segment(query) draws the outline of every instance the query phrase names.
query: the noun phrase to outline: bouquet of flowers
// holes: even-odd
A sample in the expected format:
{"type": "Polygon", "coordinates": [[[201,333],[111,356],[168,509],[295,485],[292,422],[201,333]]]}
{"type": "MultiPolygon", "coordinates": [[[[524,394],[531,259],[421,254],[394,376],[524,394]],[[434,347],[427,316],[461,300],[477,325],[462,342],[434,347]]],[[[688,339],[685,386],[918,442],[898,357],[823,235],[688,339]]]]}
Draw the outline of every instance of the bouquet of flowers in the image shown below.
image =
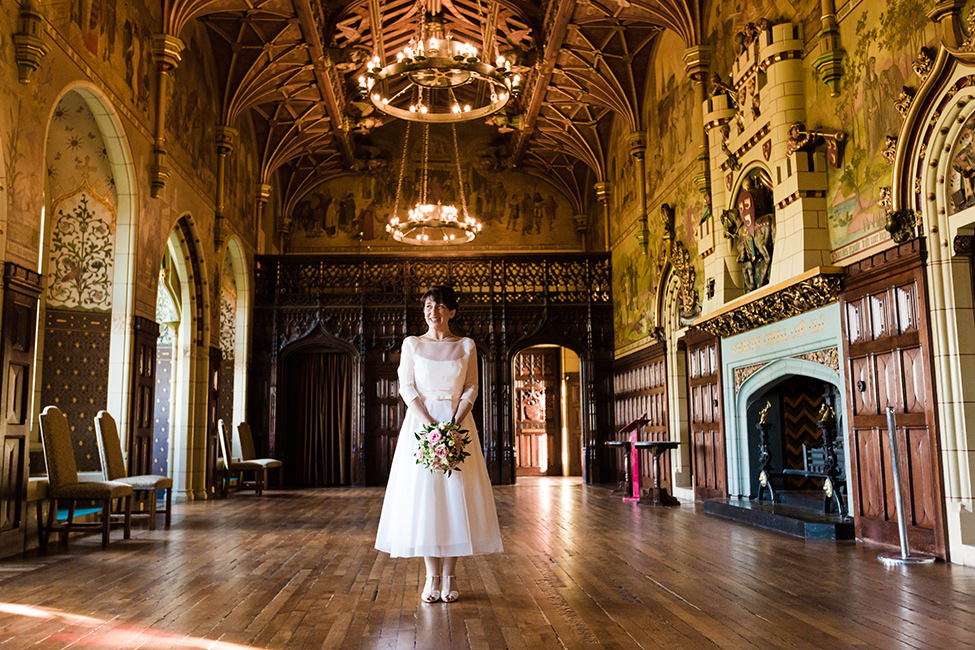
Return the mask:
{"type": "Polygon", "coordinates": [[[462,429],[453,419],[449,421],[425,425],[422,431],[415,433],[418,444],[416,452],[416,463],[433,471],[442,471],[449,477],[453,471],[461,471],[459,467],[470,454],[465,448],[471,441],[467,430],[462,429]]]}

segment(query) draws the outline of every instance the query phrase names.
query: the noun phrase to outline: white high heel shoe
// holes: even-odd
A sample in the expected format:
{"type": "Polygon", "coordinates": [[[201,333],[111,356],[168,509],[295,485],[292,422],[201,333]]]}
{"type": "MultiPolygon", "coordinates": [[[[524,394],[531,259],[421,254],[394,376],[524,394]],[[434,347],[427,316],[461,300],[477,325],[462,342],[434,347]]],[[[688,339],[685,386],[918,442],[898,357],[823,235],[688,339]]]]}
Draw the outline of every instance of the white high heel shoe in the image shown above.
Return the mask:
{"type": "Polygon", "coordinates": [[[421,601],[427,603],[434,603],[441,599],[440,577],[436,576],[427,576],[424,588],[421,594],[421,601]]]}
{"type": "Polygon", "coordinates": [[[460,594],[458,590],[454,588],[455,586],[456,577],[452,575],[448,576],[443,576],[442,589],[441,587],[440,597],[445,603],[449,603],[457,601],[460,594]]]}

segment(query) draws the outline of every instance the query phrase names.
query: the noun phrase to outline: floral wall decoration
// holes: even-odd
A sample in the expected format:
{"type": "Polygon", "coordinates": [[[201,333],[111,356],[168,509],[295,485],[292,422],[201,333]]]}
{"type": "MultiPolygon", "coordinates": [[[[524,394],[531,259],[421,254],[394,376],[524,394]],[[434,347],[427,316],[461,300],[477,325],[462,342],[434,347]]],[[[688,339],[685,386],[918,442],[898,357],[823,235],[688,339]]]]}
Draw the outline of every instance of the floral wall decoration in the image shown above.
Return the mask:
{"type": "Polygon", "coordinates": [[[47,305],[53,308],[111,312],[117,195],[104,141],[88,105],[78,93],[70,92],[61,100],[53,113],[47,141],[47,171],[49,192],[53,198],[49,206],[50,235],[47,271],[47,305]]]}
{"type": "Polygon", "coordinates": [[[230,257],[225,255],[221,279],[221,285],[219,301],[220,335],[220,346],[224,361],[233,360],[235,355],[236,339],[236,323],[237,289],[230,257]]]}

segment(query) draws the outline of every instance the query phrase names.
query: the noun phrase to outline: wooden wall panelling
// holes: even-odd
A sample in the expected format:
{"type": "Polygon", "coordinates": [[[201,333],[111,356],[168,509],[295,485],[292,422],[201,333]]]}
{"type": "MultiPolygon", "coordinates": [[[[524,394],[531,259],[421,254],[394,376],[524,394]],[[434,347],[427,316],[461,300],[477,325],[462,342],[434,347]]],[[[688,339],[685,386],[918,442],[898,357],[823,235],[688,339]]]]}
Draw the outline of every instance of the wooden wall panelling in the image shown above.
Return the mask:
{"type": "Polygon", "coordinates": [[[133,324],[134,335],[133,348],[133,367],[129,417],[130,429],[128,440],[128,470],[131,475],[151,474],[154,431],[154,412],[157,354],[157,342],[159,334],[159,326],[157,322],[141,317],[135,317],[133,324]]]}
{"type": "MultiPolygon", "coordinates": [[[[28,437],[30,428],[30,396],[38,299],[41,289],[41,274],[9,262],[4,265],[4,287],[2,331],[0,335],[0,381],[3,417],[0,421],[0,557],[24,551],[26,522],[24,502],[29,471],[27,464],[28,437]]],[[[45,472],[44,466],[34,469],[38,472],[45,472]]]]}
{"type": "MultiPolygon", "coordinates": [[[[425,329],[418,298],[430,283],[451,283],[459,293],[461,304],[454,330],[475,340],[481,360],[481,405],[475,405],[488,472],[495,484],[514,482],[514,452],[510,398],[511,378],[510,363],[513,352],[541,343],[564,345],[580,354],[582,397],[582,430],[586,481],[600,481],[605,458],[601,443],[611,431],[612,385],[612,335],[611,272],[608,254],[568,254],[545,256],[526,255],[423,258],[404,256],[259,256],[255,260],[254,368],[268,370],[252,379],[248,411],[256,430],[265,427],[273,450],[278,419],[278,359],[292,345],[318,332],[359,350],[362,373],[356,380],[360,393],[360,418],[353,418],[353,427],[362,426],[374,405],[373,393],[365,387],[365,355],[376,349],[398,349],[404,333],[419,334],[425,329]]],[[[366,471],[357,476],[355,484],[366,484],[368,477],[385,475],[389,468],[365,467],[374,456],[363,445],[361,457],[366,471]]]]}
{"type": "MultiPolygon", "coordinates": [[[[670,440],[668,403],[667,398],[667,373],[665,347],[661,342],[650,347],[617,360],[614,365],[615,431],[643,414],[650,421],[638,434],[640,440],[670,440]]],[[[660,486],[672,491],[670,453],[662,455],[660,462],[660,486]]],[[[641,485],[652,486],[652,457],[649,452],[643,452],[641,459],[641,485]]]]}
{"type": "Polygon", "coordinates": [[[373,406],[365,410],[366,454],[366,485],[385,485],[399,436],[399,429],[405,415],[406,407],[399,395],[399,385],[397,373],[400,355],[398,350],[391,354],[383,351],[374,350],[367,353],[367,358],[365,379],[366,391],[365,402],[373,406]]]}
{"type": "Polygon", "coordinates": [[[721,386],[720,348],[718,338],[697,331],[693,331],[686,336],[687,374],[689,405],[689,418],[691,435],[693,480],[695,500],[703,500],[727,496],[726,459],[721,386]]]}
{"type": "MultiPolygon", "coordinates": [[[[216,466],[218,455],[218,440],[219,430],[217,425],[219,404],[220,370],[222,362],[222,350],[218,347],[209,347],[209,358],[207,396],[206,477],[206,490],[208,494],[215,494],[218,488],[216,466]]],[[[232,437],[227,443],[226,449],[232,455],[232,437]]],[[[228,432],[228,436],[232,436],[232,432],[228,432]]]]}
{"type": "Polygon", "coordinates": [[[943,484],[932,372],[931,338],[928,330],[926,277],[924,270],[925,249],[923,240],[915,240],[865,259],[849,268],[841,300],[848,399],[852,411],[850,421],[853,511],[857,538],[895,545],[899,543],[885,407],[895,408],[897,426],[896,441],[900,448],[902,480],[907,482],[904,492],[910,544],[913,549],[947,558],[943,505],[943,484]]]}

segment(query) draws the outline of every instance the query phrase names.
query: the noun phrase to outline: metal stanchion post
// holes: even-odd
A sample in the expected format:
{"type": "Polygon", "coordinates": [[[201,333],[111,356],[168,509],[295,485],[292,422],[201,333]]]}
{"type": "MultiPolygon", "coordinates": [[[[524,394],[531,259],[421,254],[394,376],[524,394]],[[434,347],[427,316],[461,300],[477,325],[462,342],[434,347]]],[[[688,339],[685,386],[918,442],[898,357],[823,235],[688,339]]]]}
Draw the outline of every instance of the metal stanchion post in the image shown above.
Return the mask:
{"type": "Polygon", "coordinates": [[[887,566],[892,566],[910,564],[925,564],[934,562],[935,558],[930,555],[910,552],[908,541],[908,526],[906,518],[900,472],[900,461],[898,448],[895,435],[896,428],[894,408],[887,406],[886,412],[888,427],[888,433],[891,455],[891,467],[894,486],[896,511],[898,520],[898,524],[900,547],[900,553],[887,552],[879,554],[878,559],[887,566]]]}

